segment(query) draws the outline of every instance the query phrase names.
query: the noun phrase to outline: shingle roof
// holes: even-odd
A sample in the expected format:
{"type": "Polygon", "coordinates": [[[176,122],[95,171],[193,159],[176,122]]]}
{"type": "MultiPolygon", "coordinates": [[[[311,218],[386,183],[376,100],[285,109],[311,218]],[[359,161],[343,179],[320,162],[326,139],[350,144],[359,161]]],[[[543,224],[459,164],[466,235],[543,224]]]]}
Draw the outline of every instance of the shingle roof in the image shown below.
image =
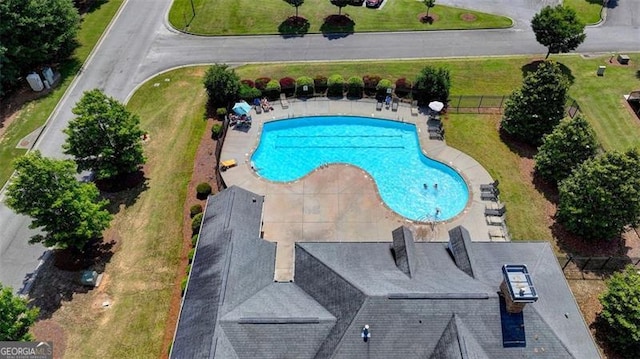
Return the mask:
{"type": "Polygon", "coordinates": [[[303,242],[295,244],[295,270],[293,283],[273,283],[275,245],[259,239],[262,199],[255,194],[233,187],[209,199],[203,229],[178,325],[172,353],[173,358],[347,358],[588,358],[600,358],[549,244],[545,242],[491,243],[471,242],[463,227],[451,231],[451,254],[443,243],[414,243],[410,231],[404,227],[393,232],[399,248],[392,251],[388,242],[354,243],[317,243],[303,242]],[[526,348],[504,348],[503,343],[499,290],[502,264],[527,264],[541,299],[524,307],[522,318],[526,348]],[[360,338],[364,324],[370,325],[371,339],[366,343],[360,338]]]}

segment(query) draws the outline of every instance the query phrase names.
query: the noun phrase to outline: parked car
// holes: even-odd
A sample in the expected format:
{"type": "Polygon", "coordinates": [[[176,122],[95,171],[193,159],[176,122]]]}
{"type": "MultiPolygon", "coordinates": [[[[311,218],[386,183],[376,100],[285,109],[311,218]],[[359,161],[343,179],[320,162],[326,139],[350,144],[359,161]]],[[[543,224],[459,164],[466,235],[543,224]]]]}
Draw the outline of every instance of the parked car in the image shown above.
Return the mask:
{"type": "Polygon", "coordinates": [[[366,6],[372,8],[376,8],[380,6],[382,4],[383,0],[366,0],[366,6]]]}

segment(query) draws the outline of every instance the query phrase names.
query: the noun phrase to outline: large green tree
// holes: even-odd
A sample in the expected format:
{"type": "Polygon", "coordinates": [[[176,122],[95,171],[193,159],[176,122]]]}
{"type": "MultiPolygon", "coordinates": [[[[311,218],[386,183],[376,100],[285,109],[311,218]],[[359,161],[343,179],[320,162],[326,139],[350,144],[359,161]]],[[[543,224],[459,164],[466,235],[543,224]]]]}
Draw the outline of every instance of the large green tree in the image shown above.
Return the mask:
{"type": "Polygon", "coordinates": [[[625,357],[630,359],[637,358],[640,352],[640,270],[632,265],[628,265],[623,272],[614,273],[607,282],[607,291],[600,296],[600,301],[603,307],[600,317],[604,320],[608,327],[606,338],[613,344],[613,348],[625,357]]]}
{"type": "Polygon", "coordinates": [[[534,156],[536,172],[543,178],[549,181],[556,183],[568,177],[574,168],[587,159],[591,158],[596,155],[598,144],[593,130],[587,121],[579,115],[573,119],[562,121],[556,126],[552,132],[544,137],[542,145],[538,148],[538,153],[534,156]]]}
{"type": "Polygon", "coordinates": [[[586,34],[584,33],[585,25],[578,17],[575,11],[571,8],[558,5],[554,7],[548,6],[544,8],[537,14],[532,19],[531,25],[537,40],[540,44],[548,48],[546,59],[552,53],[565,53],[575,49],[585,40],[586,34]]]}
{"type": "Polygon", "coordinates": [[[26,300],[14,295],[10,287],[4,287],[0,283],[0,341],[29,341],[34,340],[28,330],[37,318],[39,311],[37,308],[28,308],[26,300]]]}
{"type": "Polygon", "coordinates": [[[585,161],[574,170],[571,175],[559,184],[558,220],[570,231],[581,236],[586,239],[599,239],[610,240],[620,235],[626,226],[640,224],[640,152],[635,149],[624,153],[615,151],[606,153],[585,161]]]}
{"type": "Polygon", "coordinates": [[[78,171],[87,170],[93,171],[96,178],[103,179],[134,172],[145,162],[142,145],[143,132],[139,126],[140,121],[138,116],[129,112],[123,104],[112,98],[107,96],[98,89],[86,92],[74,108],[73,113],[78,116],[70,121],[68,127],[64,131],[68,138],[63,146],[65,153],[73,156],[78,166],[78,171]]]}
{"type": "Polygon", "coordinates": [[[445,104],[448,103],[451,84],[449,69],[444,68],[438,68],[430,66],[426,66],[418,74],[414,85],[415,97],[420,105],[425,105],[432,101],[439,101],[445,104]]]}
{"type": "Polygon", "coordinates": [[[558,65],[552,62],[541,62],[536,70],[526,75],[521,89],[514,91],[507,100],[501,126],[502,130],[521,141],[535,145],[539,145],[544,135],[550,133],[565,115],[565,105],[567,98],[568,82],[558,65]]]}
{"type": "Polygon", "coordinates": [[[72,160],[56,160],[44,157],[37,151],[33,151],[15,160],[15,169],[16,173],[7,189],[7,205],[18,213],[33,217],[31,228],[41,228],[44,234],[38,234],[31,238],[30,243],[36,243],[40,242],[49,247],[82,249],[89,240],[100,237],[103,230],[107,228],[112,217],[106,209],[107,201],[101,200],[99,192],[93,183],[81,183],[75,179],[76,166],[72,160]]]}
{"type": "Polygon", "coordinates": [[[206,71],[204,79],[204,85],[208,94],[210,104],[216,107],[226,107],[237,98],[240,86],[240,79],[233,69],[230,69],[227,64],[214,64],[206,71]]]}
{"type": "Polygon", "coordinates": [[[59,61],[71,55],[76,46],[75,36],[79,28],[80,17],[71,0],[1,0],[0,5],[0,94],[1,97],[4,89],[16,83],[20,77],[35,69],[40,65],[59,61]]]}

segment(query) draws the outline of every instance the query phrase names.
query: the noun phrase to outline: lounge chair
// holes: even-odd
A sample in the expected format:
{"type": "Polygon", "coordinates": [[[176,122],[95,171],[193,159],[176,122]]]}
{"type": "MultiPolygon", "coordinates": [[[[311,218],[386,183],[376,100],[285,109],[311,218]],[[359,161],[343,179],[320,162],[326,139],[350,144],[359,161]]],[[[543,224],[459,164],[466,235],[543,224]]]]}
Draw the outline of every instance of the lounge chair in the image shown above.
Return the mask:
{"type": "Polygon", "coordinates": [[[280,102],[283,109],[285,109],[289,108],[289,103],[286,97],[286,94],[282,93],[280,95],[280,102]]]}
{"type": "Polygon", "coordinates": [[[391,110],[395,112],[398,111],[399,101],[397,98],[394,98],[392,101],[391,110]]]}
{"type": "Polygon", "coordinates": [[[492,183],[488,184],[481,184],[480,188],[482,192],[483,191],[491,191],[498,188],[499,182],[497,179],[492,183]]]}
{"type": "Polygon", "coordinates": [[[491,192],[481,192],[481,200],[487,200],[497,202],[498,200],[498,194],[491,192]]]}
{"type": "Polygon", "coordinates": [[[259,105],[258,105],[254,106],[254,107],[256,114],[261,114],[262,112],[262,107],[259,105]]]}
{"type": "Polygon", "coordinates": [[[506,209],[507,208],[503,207],[500,209],[485,208],[484,214],[486,215],[484,216],[496,216],[500,217],[504,215],[506,211],[506,209]]]}
{"type": "Polygon", "coordinates": [[[220,168],[222,171],[226,171],[228,169],[237,165],[237,161],[234,159],[228,159],[230,160],[221,161],[220,164],[220,168]]]}
{"type": "Polygon", "coordinates": [[[417,104],[418,104],[417,100],[413,100],[411,104],[411,115],[414,116],[418,116],[418,112],[419,113],[417,104]]]}
{"type": "Polygon", "coordinates": [[[443,140],[444,138],[444,131],[429,131],[429,139],[436,140],[443,140]]]}
{"type": "Polygon", "coordinates": [[[376,104],[376,110],[378,111],[382,111],[383,106],[383,102],[382,101],[378,101],[376,104]]]}
{"type": "Polygon", "coordinates": [[[486,220],[488,225],[498,226],[502,226],[504,223],[504,221],[502,217],[496,216],[486,216],[486,220]]]}
{"type": "Polygon", "coordinates": [[[501,227],[497,228],[494,228],[489,230],[489,238],[492,240],[505,240],[506,238],[506,234],[503,228],[501,227]]]}

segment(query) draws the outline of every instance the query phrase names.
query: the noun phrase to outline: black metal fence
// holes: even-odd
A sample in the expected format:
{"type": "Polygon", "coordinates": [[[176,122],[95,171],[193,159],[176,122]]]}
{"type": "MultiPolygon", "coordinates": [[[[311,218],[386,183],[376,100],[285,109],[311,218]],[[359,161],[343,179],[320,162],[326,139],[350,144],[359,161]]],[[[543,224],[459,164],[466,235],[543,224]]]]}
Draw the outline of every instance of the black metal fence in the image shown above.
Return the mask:
{"type": "Polygon", "coordinates": [[[502,114],[505,102],[508,96],[480,95],[482,96],[461,96],[451,97],[447,108],[447,112],[452,113],[495,113],[502,114]]]}
{"type": "Polygon", "coordinates": [[[562,257],[557,257],[559,263],[564,273],[567,278],[594,279],[598,279],[615,271],[621,270],[625,267],[630,264],[640,269],[640,258],[630,257],[609,256],[597,257],[586,257],[580,256],[569,255],[562,257]]]}
{"type": "MultiPolygon", "coordinates": [[[[222,128],[222,132],[219,136],[217,140],[215,151],[215,157],[217,162],[219,163],[221,159],[220,160],[221,153],[229,126],[229,120],[227,116],[225,116],[222,128]]],[[[217,188],[222,189],[226,188],[226,184],[224,182],[219,169],[216,164],[216,167],[214,171],[217,188]]]]}

